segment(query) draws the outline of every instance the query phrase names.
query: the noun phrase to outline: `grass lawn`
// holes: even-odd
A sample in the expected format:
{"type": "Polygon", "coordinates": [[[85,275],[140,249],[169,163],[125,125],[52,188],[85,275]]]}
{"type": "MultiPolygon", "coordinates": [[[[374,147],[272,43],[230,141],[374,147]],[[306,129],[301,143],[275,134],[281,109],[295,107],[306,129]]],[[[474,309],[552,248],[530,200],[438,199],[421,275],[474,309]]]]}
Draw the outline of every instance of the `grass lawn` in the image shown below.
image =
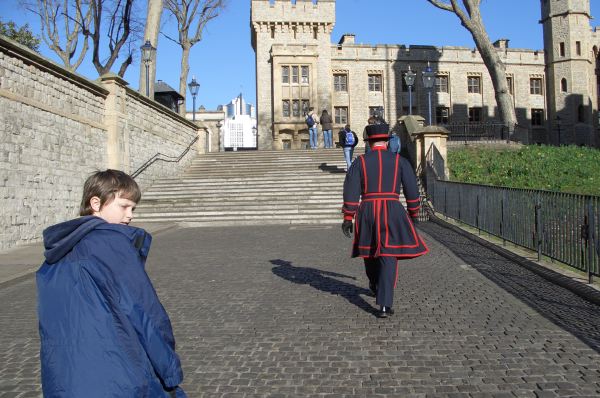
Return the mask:
{"type": "Polygon", "coordinates": [[[600,196],[600,150],[586,147],[568,146],[557,147],[551,146],[525,146],[518,149],[497,149],[480,146],[470,147],[448,148],[448,164],[450,171],[450,179],[453,181],[519,188],[537,189],[600,196]]]}

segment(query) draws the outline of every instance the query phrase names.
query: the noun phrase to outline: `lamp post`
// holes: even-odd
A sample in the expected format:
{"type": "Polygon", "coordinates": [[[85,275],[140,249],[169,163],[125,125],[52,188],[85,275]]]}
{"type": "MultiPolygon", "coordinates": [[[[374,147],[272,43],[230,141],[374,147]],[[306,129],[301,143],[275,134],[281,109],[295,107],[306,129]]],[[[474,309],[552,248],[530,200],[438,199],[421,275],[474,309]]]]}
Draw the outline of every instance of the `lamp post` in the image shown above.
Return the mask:
{"type": "Polygon", "coordinates": [[[423,84],[428,94],[428,125],[432,125],[432,120],[431,97],[431,92],[435,82],[435,74],[433,71],[428,61],[426,69],[422,73],[423,84]]]}
{"type": "Polygon", "coordinates": [[[257,132],[258,130],[256,125],[255,124],[252,128],[253,134],[255,138],[255,149],[258,150],[258,134],[257,132]]]}
{"type": "Polygon", "coordinates": [[[150,93],[149,90],[149,71],[150,63],[152,62],[153,54],[156,50],[151,44],[150,40],[146,40],[145,44],[140,47],[142,52],[142,58],[145,65],[146,79],[146,95],[148,98],[150,93]]]}
{"type": "Polygon", "coordinates": [[[222,134],[221,129],[223,126],[224,125],[221,120],[218,120],[216,124],[217,130],[218,128],[219,146],[219,151],[224,151],[224,141],[222,137],[222,134]]]}
{"type": "Polygon", "coordinates": [[[412,88],[414,84],[416,75],[411,69],[410,64],[408,67],[408,71],[405,73],[404,78],[405,82],[408,87],[409,91],[409,115],[412,115],[412,88]]]}
{"type": "Polygon", "coordinates": [[[196,80],[195,76],[193,76],[191,81],[188,83],[188,87],[193,98],[193,119],[191,120],[195,121],[195,108],[196,110],[195,102],[196,96],[198,93],[200,85],[196,80]]]}

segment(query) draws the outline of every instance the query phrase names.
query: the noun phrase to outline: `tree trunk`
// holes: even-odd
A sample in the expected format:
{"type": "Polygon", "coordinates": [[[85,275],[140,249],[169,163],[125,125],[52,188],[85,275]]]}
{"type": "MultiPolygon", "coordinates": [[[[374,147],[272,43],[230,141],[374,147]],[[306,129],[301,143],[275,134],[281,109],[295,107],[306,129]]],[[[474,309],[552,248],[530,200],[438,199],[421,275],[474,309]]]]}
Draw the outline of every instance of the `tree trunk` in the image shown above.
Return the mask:
{"type": "MultiPolygon", "coordinates": [[[[160,24],[163,8],[163,0],[148,0],[148,5],[147,16],[143,41],[149,40],[152,45],[156,48],[158,48],[158,40],[160,28],[160,24]]],[[[156,79],[156,59],[158,50],[153,53],[153,58],[149,65],[149,97],[154,100],[154,83],[156,79]]],[[[146,71],[143,59],[140,64],[139,92],[145,95],[146,91],[146,71]]]]}
{"type": "Polygon", "coordinates": [[[185,117],[186,111],[186,102],[187,104],[186,93],[187,81],[189,70],[189,57],[191,46],[192,45],[187,41],[181,44],[182,48],[181,69],[180,78],[179,91],[180,95],[184,98],[182,105],[180,109],[180,114],[185,117]]]}
{"type": "Polygon", "coordinates": [[[502,122],[506,125],[511,134],[514,129],[516,122],[516,117],[512,98],[508,90],[508,85],[505,66],[500,57],[496,49],[492,44],[487,34],[480,18],[472,19],[472,26],[471,33],[479,52],[490,75],[493,85],[495,93],[495,97],[502,122]]]}

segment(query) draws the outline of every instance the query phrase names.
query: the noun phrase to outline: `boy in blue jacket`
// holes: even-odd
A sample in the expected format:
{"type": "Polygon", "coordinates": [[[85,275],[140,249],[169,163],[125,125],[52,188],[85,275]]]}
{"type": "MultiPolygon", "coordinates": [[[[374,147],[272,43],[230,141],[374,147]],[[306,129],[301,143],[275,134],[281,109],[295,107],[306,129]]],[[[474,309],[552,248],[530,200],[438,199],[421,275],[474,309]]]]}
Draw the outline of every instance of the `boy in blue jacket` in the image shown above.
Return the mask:
{"type": "Polygon", "coordinates": [[[110,169],[92,174],[85,183],[79,218],[49,227],[43,232],[46,260],[36,274],[38,297],[38,311],[41,346],[40,356],[44,397],[187,397],[179,385],[184,379],[169,318],[160,302],[144,268],[152,237],[143,230],[128,226],[141,193],[137,183],[128,175],[120,171],[110,169]]]}

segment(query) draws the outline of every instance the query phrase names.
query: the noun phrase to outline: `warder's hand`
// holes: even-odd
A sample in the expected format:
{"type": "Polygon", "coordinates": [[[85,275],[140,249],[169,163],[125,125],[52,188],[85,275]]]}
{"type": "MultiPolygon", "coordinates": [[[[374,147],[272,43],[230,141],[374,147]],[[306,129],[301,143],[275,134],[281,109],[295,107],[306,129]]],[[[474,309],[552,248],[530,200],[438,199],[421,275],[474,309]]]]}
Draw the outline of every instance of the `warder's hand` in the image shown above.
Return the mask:
{"type": "Polygon", "coordinates": [[[344,234],[347,238],[351,238],[352,237],[353,229],[353,224],[351,220],[344,220],[341,228],[344,234]]]}

